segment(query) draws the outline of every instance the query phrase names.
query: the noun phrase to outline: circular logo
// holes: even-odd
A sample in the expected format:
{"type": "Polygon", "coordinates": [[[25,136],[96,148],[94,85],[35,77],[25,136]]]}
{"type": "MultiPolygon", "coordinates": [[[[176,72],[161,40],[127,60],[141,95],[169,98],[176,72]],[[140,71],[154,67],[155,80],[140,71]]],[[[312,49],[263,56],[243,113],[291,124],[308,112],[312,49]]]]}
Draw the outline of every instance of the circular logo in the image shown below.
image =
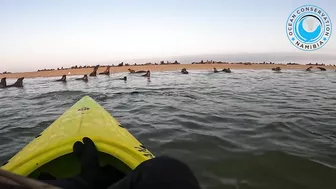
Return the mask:
{"type": "Polygon", "coordinates": [[[286,25],[286,30],[287,36],[291,43],[296,47],[302,50],[307,51],[313,51],[319,49],[325,45],[329,40],[331,36],[332,30],[332,24],[330,19],[327,13],[321,8],[314,5],[305,5],[295,9],[288,18],[286,25]]]}

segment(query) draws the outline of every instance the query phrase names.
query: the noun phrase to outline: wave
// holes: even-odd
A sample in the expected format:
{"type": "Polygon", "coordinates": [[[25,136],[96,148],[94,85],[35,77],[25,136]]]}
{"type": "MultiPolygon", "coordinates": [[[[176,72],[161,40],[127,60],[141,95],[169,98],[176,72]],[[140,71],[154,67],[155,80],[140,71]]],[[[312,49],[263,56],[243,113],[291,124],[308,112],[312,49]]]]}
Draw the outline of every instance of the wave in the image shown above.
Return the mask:
{"type": "Polygon", "coordinates": [[[183,160],[191,166],[204,188],[296,188],[334,188],[334,170],[336,155],[335,101],[332,75],[316,74],[309,74],[298,72],[275,74],[268,70],[258,71],[234,71],[230,74],[214,74],[202,71],[182,76],[178,73],[153,74],[150,82],[140,77],[130,77],[128,82],[111,81],[111,77],[99,77],[92,79],[86,84],[77,81],[75,85],[59,85],[51,86],[43,79],[39,80],[39,85],[28,86],[21,90],[0,90],[0,161],[5,160],[23,147],[84,95],[89,95],[104,107],[127,129],[156,155],[166,154],[183,160]]]}
{"type": "MultiPolygon", "coordinates": [[[[223,185],[228,187],[247,188],[258,188],[262,189],[271,188],[315,188],[333,188],[336,183],[335,179],[333,179],[336,175],[335,169],[319,163],[313,160],[293,155],[280,151],[265,151],[267,152],[253,153],[242,153],[238,155],[230,156],[218,160],[208,161],[205,166],[207,167],[207,172],[211,172],[210,177],[216,180],[218,184],[217,188],[223,187],[223,185]],[[226,182],[226,179],[230,180],[234,180],[234,182],[226,182]]],[[[201,167],[196,169],[197,172],[201,167]]]]}

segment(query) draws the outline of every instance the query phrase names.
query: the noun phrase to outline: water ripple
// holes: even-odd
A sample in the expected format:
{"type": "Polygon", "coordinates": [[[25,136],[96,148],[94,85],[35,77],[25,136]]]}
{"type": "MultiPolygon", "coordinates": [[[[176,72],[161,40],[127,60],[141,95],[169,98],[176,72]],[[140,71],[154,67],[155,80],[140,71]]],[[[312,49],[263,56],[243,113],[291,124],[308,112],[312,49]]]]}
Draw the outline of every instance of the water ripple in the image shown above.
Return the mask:
{"type": "Polygon", "coordinates": [[[47,127],[68,108],[85,95],[91,96],[116,118],[136,137],[155,154],[160,155],[166,154],[181,159],[191,166],[204,188],[218,189],[227,188],[251,189],[316,188],[330,189],[335,188],[336,144],[336,97],[335,73],[331,73],[289,71],[275,74],[267,70],[235,70],[230,74],[214,74],[209,71],[191,71],[189,75],[181,75],[177,72],[158,72],[152,74],[151,83],[144,78],[129,74],[127,83],[113,79],[125,76],[124,73],[113,74],[109,77],[101,76],[92,79],[87,83],[76,81],[70,76],[67,84],[53,83],[54,78],[26,79],[24,89],[0,89],[0,146],[1,150],[0,161],[4,162],[47,127]]]}

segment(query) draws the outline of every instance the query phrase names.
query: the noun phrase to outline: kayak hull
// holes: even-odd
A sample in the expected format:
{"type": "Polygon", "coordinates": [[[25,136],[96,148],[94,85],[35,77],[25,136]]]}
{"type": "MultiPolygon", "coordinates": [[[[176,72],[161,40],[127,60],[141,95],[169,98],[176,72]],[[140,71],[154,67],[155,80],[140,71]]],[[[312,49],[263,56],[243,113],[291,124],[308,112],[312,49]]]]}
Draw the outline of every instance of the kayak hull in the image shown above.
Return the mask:
{"type": "Polygon", "coordinates": [[[42,172],[46,172],[57,178],[65,178],[73,175],[79,173],[80,169],[79,160],[73,155],[73,144],[77,141],[81,141],[85,137],[91,138],[94,142],[100,154],[100,164],[103,165],[109,164],[119,169],[125,173],[137,167],[142,162],[154,157],[155,156],[134,137],[114,118],[101,106],[88,96],[85,96],[75,104],[32,141],[8,161],[2,168],[2,169],[24,176],[35,178],[42,172]]]}

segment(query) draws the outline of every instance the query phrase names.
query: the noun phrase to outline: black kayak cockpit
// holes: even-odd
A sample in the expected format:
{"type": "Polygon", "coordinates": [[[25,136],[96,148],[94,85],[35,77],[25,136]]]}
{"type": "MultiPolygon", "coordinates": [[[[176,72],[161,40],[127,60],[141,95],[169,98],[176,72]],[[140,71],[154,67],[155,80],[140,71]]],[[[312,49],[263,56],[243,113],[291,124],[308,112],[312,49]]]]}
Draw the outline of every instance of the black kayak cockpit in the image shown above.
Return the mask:
{"type": "MultiPolygon", "coordinates": [[[[29,173],[28,177],[40,180],[55,180],[69,178],[80,174],[80,162],[74,153],[70,153],[57,158],[41,166],[30,174],[29,173]]],[[[110,174],[114,172],[119,172],[118,177],[124,177],[129,171],[133,170],[125,164],[125,163],[118,159],[108,154],[99,151],[99,157],[100,165],[105,172],[110,174]]]]}

